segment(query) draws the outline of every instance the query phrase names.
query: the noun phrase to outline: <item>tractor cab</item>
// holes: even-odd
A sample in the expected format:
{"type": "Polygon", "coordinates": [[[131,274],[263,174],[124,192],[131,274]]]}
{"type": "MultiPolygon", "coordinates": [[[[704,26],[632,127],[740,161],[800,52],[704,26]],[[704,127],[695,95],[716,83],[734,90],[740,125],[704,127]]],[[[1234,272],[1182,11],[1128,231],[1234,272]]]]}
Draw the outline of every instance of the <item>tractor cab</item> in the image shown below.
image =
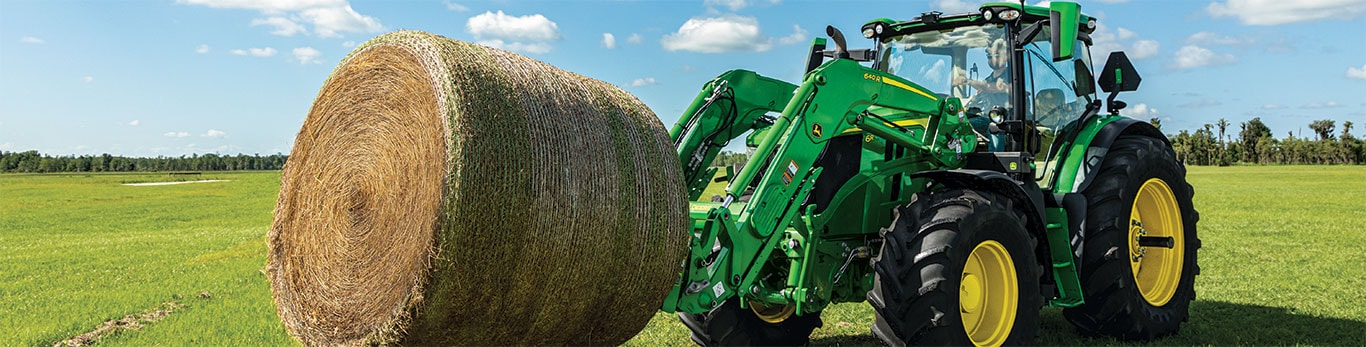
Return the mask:
{"type": "Polygon", "coordinates": [[[1058,137],[1077,129],[1076,123],[1081,120],[1096,98],[1089,48],[1096,22],[1067,3],[1057,3],[1057,8],[1026,6],[1010,3],[987,3],[976,13],[953,15],[930,11],[904,23],[882,18],[862,26],[864,37],[876,40],[878,46],[874,68],[902,77],[944,97],[959,98],[962,102],[965,116],[979,136],[978,151],[999,152],[1026,152],[1043,167],[1033,177],[1044,187],[1049,186],[1057,159],[1058,148],[1052,145],[1058,137]]]}

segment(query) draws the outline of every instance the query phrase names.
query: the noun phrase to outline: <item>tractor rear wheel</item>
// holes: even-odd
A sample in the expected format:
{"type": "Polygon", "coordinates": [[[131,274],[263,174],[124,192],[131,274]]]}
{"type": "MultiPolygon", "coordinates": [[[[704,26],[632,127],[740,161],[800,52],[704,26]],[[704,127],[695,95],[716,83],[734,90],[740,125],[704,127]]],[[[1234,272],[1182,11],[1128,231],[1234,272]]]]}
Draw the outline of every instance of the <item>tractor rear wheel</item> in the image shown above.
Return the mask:
{"type": "Polygon", "coordinates": [[[1064,310],[1064,316],[1084,334],[1109,336],[1129,340],[1148,340],[1176,333],[1181,323],[1187,320],[1189,304],[1195,297],[1194,280],[1199,271],[1196,257],[1200,242],[1196,234],[1197,213],[1192,206],[1193,188],[1186,182],[1184,166],[1176,160],[1174,151],[1160,139],[1144,136],[1122,135],[1114,143],[1100,166],[1096,180],[1084,190],[1088,205],[1079,273],[1082,283],[1085,305],[1064,310]]]}
{"type": "Polygon", "coordinates": [[[819,312],[796,316],[790,306],[778,307],[758,307],[751,301],[751,308],[741,307],[739,298],[733,298],[707,313],[699,314],[678,313],[679,318],[690,330],[693,341],[702,346],[804,346],[809,342],[811,332],[822,324],[819,312]]]}
{"type": "Polygon", "coordinates": [[[880,254],[874,259],[875,276],[874,289],[866,295],[876,314],[873,333],[887,345],[965,345],[990,346],[1031,344],[1039,329],[1038,314],[1043,301],[1039,291],[1040,267],[1035,254],[1036,240],[1026,232],[1024,214],[1012,207],[1012,200],[987,192],[952,189],[915,194],[910,204],[897,210],[897,216],[890,227],[882,230],[884,241],[880,254]]]}

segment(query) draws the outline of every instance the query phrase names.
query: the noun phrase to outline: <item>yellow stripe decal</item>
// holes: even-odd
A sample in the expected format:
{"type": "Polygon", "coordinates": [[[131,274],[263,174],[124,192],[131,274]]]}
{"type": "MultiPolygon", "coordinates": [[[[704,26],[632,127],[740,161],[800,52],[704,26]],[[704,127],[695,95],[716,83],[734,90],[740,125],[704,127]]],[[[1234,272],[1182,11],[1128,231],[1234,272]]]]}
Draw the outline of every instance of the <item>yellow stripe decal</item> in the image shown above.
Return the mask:
{"type": "MultiPolygon", "coordinates": [[[[919,126],[924,127],[928,119],[909,119],[911,120],[894,121],[893,124],[904,127],[911,126],[919,126]]],[[[862,129],[858,128],[849,128],[840,134],[842,135],[862,131],[862,129]]]]}
{"type": "Polygon", "coordinates": [[[912,87],[908,85],[895,80],[890,78],[884,77],[880,79],[886,84],[906,90],[923,96],[936,101],[938,100],[938,97],[912,87]]]}

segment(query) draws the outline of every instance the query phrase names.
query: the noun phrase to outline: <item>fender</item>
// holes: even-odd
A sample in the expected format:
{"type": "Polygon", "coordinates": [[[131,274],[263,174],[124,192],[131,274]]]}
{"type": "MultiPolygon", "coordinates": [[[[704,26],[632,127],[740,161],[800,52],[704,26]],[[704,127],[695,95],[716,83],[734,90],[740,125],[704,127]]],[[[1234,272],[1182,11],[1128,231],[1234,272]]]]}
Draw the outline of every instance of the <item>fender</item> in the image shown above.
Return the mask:
{"type": "Polygon", "coordinates": [[[1158,129],[1147,122],[1127,117],[1110,115],[1100,117],[1093,121],[1089,121],[1080,131],[1073,142],[1065,148],[1066,152],[1058,155],[1064,159],[1055,178],[1054,193],[1074,193],[1084,191],[1094,179],[1110,147],[1119,136],[1125,134],[1135,134],[1160,139],[1170,146],[1170,141],[1158,129]]]}
{"type": "MultiPolygon", "coordinates": [[[[997,171],[987,170],[957,169],[955,170],[935,170],[918,172],[910,175],[911,178],[926,178],[936,183],[956,188],[968,188],[985,190],[1002,195],[1014,201],[1017,206],[1023,206],[1026,210],[1026,227],[1029,232],[1034,234],[1041,240],[1045,240],[1046,235],[1043,196],[1040,190],[1032,180],[1022,182],[1015,180],[1003,173],[997,171]]],[[[1047,242],[1040,242],[1041,246],[1046,246],[1047,242]]]]}

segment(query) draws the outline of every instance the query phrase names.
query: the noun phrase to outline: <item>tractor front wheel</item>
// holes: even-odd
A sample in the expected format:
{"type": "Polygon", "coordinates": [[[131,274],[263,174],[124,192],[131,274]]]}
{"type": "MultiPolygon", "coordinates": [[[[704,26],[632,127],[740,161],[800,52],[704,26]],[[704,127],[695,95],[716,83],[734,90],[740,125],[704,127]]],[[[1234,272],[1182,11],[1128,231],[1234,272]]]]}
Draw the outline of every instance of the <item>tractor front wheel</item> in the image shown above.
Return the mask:
{"type": "Polygon", "coordinates": [[[1038,314],[1043,301],[1039,291],[1040,267],[1035,254],[1036,240],[1025,231],[1024,214],[1012,207],[1012,200],[987,192],[952,189],[916,194],[910,204],[897,210],[897,216],[890,227],[883,229],[884,242],[880,253],[874,260],[875,276],[874,289],[866,295],[876,314],[873,333],[888,345],[941,345],[990,346],[1031,344],[1038,331],[1038,314]]]}
{"type": "Polygon", "coordinates": [[[1187,320],[1189,304],[1195,297],[1194,280],[1199,271],[1196,258],[1200,242],[1196,234],[1197,213],[1193,207],[1193,189],[1185,179],[1185,169],[1175,158],[1174,151],[1159,139],[1143,136],[1122,135],[1114,143],[1102,162],[1095,180],[1083,192],[1089,202],[1083,233],[1084,243],[1079,270],[1085,305],[1064,310],[1064,316],[1085,334],[1110,336],[1128,340],[1148,340],[1176,333],[1181,323],[1187,320]]]}
{"type": "Polygon", "coordinates": [[[690,330],[693,341],[702,346],[803,346],[809,342],[812,331],[822,325],[819,312],[796,316],[790,306],[776,307],[760,307],[751,301],[751,308],[741,307],[739,298],[733,298],[707,313],[699,314],[678,313],[680,319],[690,330]]]}

